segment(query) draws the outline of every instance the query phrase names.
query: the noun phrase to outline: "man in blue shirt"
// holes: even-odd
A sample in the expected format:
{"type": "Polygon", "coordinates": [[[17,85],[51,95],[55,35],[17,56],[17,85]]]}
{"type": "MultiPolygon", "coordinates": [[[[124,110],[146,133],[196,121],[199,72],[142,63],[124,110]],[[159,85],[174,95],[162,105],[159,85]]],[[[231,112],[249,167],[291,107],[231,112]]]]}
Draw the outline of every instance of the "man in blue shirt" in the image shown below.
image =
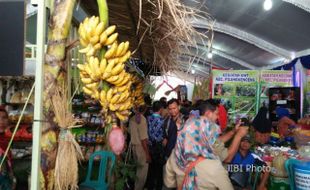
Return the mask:
{"type": "Polygon", "coordinates": [[[235,189],[241,189],[245,188],[250,185],[248,183],[249,175],[253,172],[262,172],[262,173],[259,185],[257,187],[258,190],[262,190],[266,189],[265,185],[266,186],[270,171],[266,163],[259,159],[259,157],[254,154],[250,151],[251,144],[250,143],[250,136],[248,135],[242,138],[240,143],[239,150],[232,159],[230,165],[228,165],[228,170],[230,174],[230,178],[235,189]]]}
{"type": "Polygon", "coordinates": [[[161,190],[163,185],[163,166],[165,161],[164,158],[164,146],[166,146],[167,141],[165,136],[164,127],[163,129],[164,120],[161,116],[161,114],[163,110],[163,106],[161,102],[156,100],[153,104],[153,114],[148,117],[147,120],[148,125],[149,145],[149,149],[151,157],[151,162],[149,165],[147,184],[147,189],[150,190],[156,189],[157,190],[161,190]]]}

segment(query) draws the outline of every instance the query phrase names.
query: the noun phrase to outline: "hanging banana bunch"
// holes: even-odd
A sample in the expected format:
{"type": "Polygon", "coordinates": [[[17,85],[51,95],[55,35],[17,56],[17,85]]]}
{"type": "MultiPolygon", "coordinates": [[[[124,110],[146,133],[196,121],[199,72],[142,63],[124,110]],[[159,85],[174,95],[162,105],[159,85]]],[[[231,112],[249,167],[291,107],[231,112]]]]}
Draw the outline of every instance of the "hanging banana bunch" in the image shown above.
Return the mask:
{"type": "Polygon", "coordinates": [[[78,64],[77,66],[80,72],[80,77],[83,84],[83,90],[86,94],[99,101],[102,106],[102,112],[107,123],[111,123],[112,119],[111,114],[112,112],[119,119],[123,121],[127,120],[130,113],[129,111],[133,105],[133,100],[130,93],[132,82],[132,75],[125,70],[125,62],[130,58],[131,54],[128,41],[119,43],[117,42],[118,33],[115,34],[116,26],[112,26],[105,28],[105,23],[99,21],[99,17],[94,16],[90,18],[86,18],[80,25],[79,28],[80,44],[82,47],[79,52],[86,55],[86,62],[83,64],[78,64]],[[107,49],[105,53],[101,55],[102,49],[107,49]]]}
{"type": "Polygon", "coordinates": [[[137,107],[145,104],[144,99],[143,92],[144,84],[143,86],[143,81],[136,76],[134,76],[132,80],[133,80],[134,89],[133,89],[132,93],[131,93],[134,99],[134,106],[137,107]]]}

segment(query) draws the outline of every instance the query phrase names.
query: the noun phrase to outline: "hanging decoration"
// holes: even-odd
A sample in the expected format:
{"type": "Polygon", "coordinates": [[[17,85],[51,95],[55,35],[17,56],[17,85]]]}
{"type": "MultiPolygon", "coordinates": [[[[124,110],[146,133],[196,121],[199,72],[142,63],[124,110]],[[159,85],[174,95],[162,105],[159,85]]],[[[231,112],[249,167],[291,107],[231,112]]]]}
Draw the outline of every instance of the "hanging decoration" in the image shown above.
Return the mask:
{"type": "MultiPolygon", "coordinates": [[[[79,50],[79,52],[86,55],[86,62],[83,64],[77,64],[78,69],[79,67],[81,80],[83,84],[83,91],[94,99],[99,101],[102,107],[102,113],[105,119],[105,124],[110,124],[114,116],[123,121],[127,120],[130,113],[129,111],[133,105],[133,99],[130,92],[131,90],[133,75],[125,71],[125,62],[130,58],[131,54],[128,41],[119,43],[117,39],[118,37],[118,33],[116,33],[116,26],[110,26],[106,28],[108,20],[100,20],[99,17],[92,16],[91,18],[87,18],[80,24],[79,29],[80,43],[83,48],[79,50]]],[[[103,18],[107,19],[104,15],[104,10],[107,10],[106,3],[99,4],[99,0],[98,2],[100,14],[103,18]]]]}
{"type": "Polygon", "coordinates": [[[58,86],[55,90],[55,93],[52,97],[52,107],[55,114],[55,120],[60,130],[58,137],[58,147],[55,168],[55,183],[54,188],[58,190],[62,190],[69,189],[73,190],[78,189],[78,163],[83,157],[81,149],[79,145],[76,141],[70,129],[76,127],[81,127],[77,123],[81,122],[74,118],[72,113],[68,110],[69,100],[67,94],[67,90],[63,87],[58,86]]]}
{"type": "Polygon", "coordinates": [[[115,25],[108,27],[108,9],[106,0],[98,0],[99,14],[101,18],[93,16],[86,19],[80,24],[78,32],[80,39],[80,45],[83,47],[78,51],[86,56],[86,63],[77,65],[83,85],[83,91],[92,98],[100,102],[102,108],[101,112],[105,121],[103,125],[105,128],[111,150],[117,155],[121,154],[124,148],[125,141],[123,130],[116,125],[118,119],[121,121],[127,121],[130,114],[130,110],[134,105],[138,106],[144,104],[142,91],[143,89],[143,82],[125,70],[125,64],[131,56],[130,45],[128,41],[119,43],[115,25]]]}
{"type": "Polygon", "coordinates": [[[143,49],[143,52],[149,55],[153,55],[153,69],[159,68],[160,72],[165,73],[172,70],[176,70],[180,66],[179,55],[186,54],[190,54],[192,48],[198,48],[199,46],[198,41],[203,41],[200,39],[207,39],[209,44],[203,44],[208,47],[211,47],[212,39],[208,37],[208,31],[202,32],[197,31],[191,21],[191,18],[202,18],[209,23],[212,19],[206,12],[187,6],[179,0],[151,0],[147,1],[138,0],[129,2],[131,6],[138,15],[137,33],[140,38],[139,47],[143,41],[147,41],[153,48],[143,49]]]}

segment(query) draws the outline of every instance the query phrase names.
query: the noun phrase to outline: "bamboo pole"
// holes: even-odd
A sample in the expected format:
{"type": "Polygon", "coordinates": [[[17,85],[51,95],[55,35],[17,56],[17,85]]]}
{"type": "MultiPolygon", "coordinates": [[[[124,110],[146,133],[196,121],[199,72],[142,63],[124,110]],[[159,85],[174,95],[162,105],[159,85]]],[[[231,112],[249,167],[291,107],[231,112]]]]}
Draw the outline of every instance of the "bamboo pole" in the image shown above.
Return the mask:
{"type": "Polygon", "coordinates": [[[45,46],[45,40],[46,16],[45,1],[38,1],[37,26],[37,41],[36,39],[37,45],[36,67],[35,88],[35,97],[34,112],[33,135],[32,161],[31,170],[31,190],[40,190],[40,180],[39,176],[41,155],[40,146],[42,122],[38,122],[42,120],[42,103],[43,75],[44,54],[45,46]]]}

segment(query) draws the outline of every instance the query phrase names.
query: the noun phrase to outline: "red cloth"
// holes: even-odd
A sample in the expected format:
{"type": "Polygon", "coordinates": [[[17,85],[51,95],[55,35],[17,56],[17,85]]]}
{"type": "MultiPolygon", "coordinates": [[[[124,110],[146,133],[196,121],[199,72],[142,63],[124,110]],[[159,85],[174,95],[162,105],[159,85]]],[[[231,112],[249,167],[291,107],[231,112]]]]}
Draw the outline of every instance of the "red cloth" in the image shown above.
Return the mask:
{"type": "MultiPolygon", "coordinates": [[[[6,138],[4,133],[0,133],[0,155],[4,154],[8,146],[9,140],[11,139],[6,138]]],[[[12,157],[11,152],[10,150],[8,153],[8,160],[11,162],[12,157]]]]}
{"type": "Polygon", "coordinates": [[[227,125],[227,112],[225,108],[221,103],[218,107],[219,112],[219,116],[218,120],[219,124],[220,127],[222,132],[226,129],[227,125]]]}

